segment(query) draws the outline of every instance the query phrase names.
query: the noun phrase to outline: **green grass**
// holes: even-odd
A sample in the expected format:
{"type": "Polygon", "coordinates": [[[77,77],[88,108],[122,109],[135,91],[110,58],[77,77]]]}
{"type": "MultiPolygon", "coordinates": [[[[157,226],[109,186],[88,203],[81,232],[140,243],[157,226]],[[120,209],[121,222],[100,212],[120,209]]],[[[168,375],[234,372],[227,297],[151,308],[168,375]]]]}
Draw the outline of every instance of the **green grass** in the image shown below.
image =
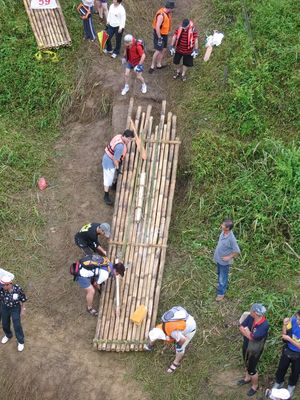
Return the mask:
{"type": "MultiPolygon", "coordinates": [[[[214,26],[225,32],[225,38],[220,48],[215,48],[208,64],[198,61],[187,88],[177,99],[180,105],[177,110],[184,147],[182,152],[177,184],[178,194],[175,202],[170,237],[170,246],[160,305],[160,313],[176,304],[185,305],[197,319],[198,331],[181,371],[172,378],[163,373],[173,356],[170,352],[139,357],[137,375],[155,399],[240,399],[244,391],[230,387],[230,380],[243,374],[241,351],[242,339],[237,327],[238,318],[254,302],[263,302],[268,310],[267,316],[271,326],[269,338],[259,366],[261,384],[268,385],[273,378],[280,354],[281,342],[280,336],[282,319],[299,309],[299,261],[289,249],[286,242],[299,254],[300,232],[300,157],[298,127],[297,85],[299,77],[296,67],[299,47],[296,31],[299,5],[292,1],[216,1],[211,12],[217,22],[214,26]],[[215,302],[216,275],[212,254],[217,241],[221,220],[226,217],[232,217],[236,224],[234,229],[243,253],[231,267],[231,278],[227,301],[219,306],[215,302]],[[229,377],[223,381],[218,375],[229,372],[229,377]],[[220,393],[213,388],[219,381],[220,393]]],[[[204,11],[196,4],[193,9],[195,22],[204,11]]]]}

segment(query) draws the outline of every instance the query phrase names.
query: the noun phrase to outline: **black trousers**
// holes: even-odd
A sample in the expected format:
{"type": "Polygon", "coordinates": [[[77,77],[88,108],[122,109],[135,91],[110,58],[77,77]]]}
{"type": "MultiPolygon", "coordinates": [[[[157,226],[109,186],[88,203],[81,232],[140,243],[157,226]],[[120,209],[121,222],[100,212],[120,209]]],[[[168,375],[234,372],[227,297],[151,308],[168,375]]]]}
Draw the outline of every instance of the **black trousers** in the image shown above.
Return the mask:
{"type": "Polygon", "coordinates": [[[107,51],[111,51],[113,50],[113,54],[114,53],[118,55],[120,52],[120,47],[121,49],[123,31],[123,29],[121,33],[118,32],[119,28],[120,27],[113,27],[109,25],[107,27],[107,32],[109,36],[108,40],[107,38],[106,47],[107,51]],[[112,43],[111,41],[114,35],[116,36],[116,45],[114,49],[112,47],[112,43]]]}
{"type": "Polygon", "coordinates": [[[20,305],[13,307],[7,307],[6,305],[2,304],[2,324],[3,330],[5,334],[8,338],[12,338],[13,335],[11,331],[11,320],[12,320],[14,328],[15,333],[18,343],[23,344],[24,344],[24,335],[23,330],[21,324],[21,318],[20,314],[21,310],[21,306],[20,305]]]}
{"type": "Polygon", "coordinates": [[[300,373],[300,353],[293,351],[286,347],[285,347],[282,352],[278,367],[276,374],[276,383],[280,383],[284,382],[285,375],[290,365],[291,365],[291,373],[289,377],[288,384],[292,386],[296,386],[300,373]]]}

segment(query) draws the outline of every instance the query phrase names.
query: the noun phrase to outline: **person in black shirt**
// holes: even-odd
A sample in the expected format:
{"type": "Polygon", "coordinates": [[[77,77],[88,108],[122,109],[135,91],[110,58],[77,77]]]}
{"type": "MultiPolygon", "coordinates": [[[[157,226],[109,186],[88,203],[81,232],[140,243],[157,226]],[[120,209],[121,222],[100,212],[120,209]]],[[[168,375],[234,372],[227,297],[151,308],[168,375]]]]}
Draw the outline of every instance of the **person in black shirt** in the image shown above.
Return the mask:
{"type": "Polygon", "coordinates": [[[99,236],[110,238],[110,225],[107,223],[90,223],[83,226],[80,231],[76,233],[75,238],[75,244],[87,255],[91,255],[96,252],[102,255],[106,256],[106,252],[99,242],[99,236]]]}
{"type": "Polygon", "coordinates": [[[11,339],[13,335],[11,331],[11,320],[12,320],[16,337],[18,342],[18,351],[24,351],[24,335],[23,330],[21,324],[21,316],[24,315],[25,309],[24,303],[28,300],[24,292],[20,286],[12,283],[12,279],[10,275],[6,275],[1,278],[2,289],[1,287],[0,292],[0,300],[2,308],[2,325],[5,335],[2,339],[0,343],[5,344],[11,339]]]}

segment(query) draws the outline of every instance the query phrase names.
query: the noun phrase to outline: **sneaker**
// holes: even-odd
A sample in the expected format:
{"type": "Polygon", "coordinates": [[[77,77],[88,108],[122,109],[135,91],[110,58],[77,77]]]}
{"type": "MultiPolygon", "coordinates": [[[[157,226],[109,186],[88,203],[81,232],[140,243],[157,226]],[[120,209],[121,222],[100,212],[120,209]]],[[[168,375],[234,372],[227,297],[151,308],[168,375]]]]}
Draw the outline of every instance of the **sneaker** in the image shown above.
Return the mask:
{"type": "Polygon", "coordinates": [[[18,347],[17,348],[19,352],[22,352],[24,349],[24,344],[18,343],[18,347]]]}
{"type": "Polygon", "coordinates": [[[111,54],[114,52],[112,51],[108,51],[107,49],[103,49],[103,53],[106,54],[111,54]]]}
{"type": "Polygon", "coordinates": [[[148,71],[149,73],[150,74],[154,74],[152,73],[156,70],[154,68],[150,67],[148,71]]]}
{"type": "Polygon", "coordinates": [[[175,72],[173,76],[173,79],[177,79],[181,77],[181,73],[176,71],[175,72]]]}
{"type": "Polygon", "coordinates": [[[143,349],[146,351],[152,351],[154,347],[153,345],[148,344],[144,344],[143,349]]]}
{"type": "Polygon", "coordinates": [[[111,57],[115,59],[116,57],[117,59],[117,54],[116,53],[112,53],[111,57]]]}
{"type": "Polygon", "coordinates": [[[284,387],[284,382],[278,383],[276,381],[272,387],[272,389],[280,389],[284,387]]]}
{"type": "Polygon", "coordinates": [[[6,336],[4,336],[1,341],[2,344],[5,344],[11,339],[6,336]]]}
{"type": "Polygon", "coordinates": [[[144,94],[148,93],[147,92],[147,85],[144,83],[141,88],[141,92],[144,94]]]}
{"type": "Polygon", "coordinates": [[[129,90],[129,85],[125,85],[123,89],[122,90],[121,95],[123,96],[127,94],[129,90]]]}
{"type": "Polygon", "coordinates": [[[184,75],[182,75],[181,79],[184,83],[187,79],[188,78],[184,75]]]}
{"type": "Polygon", "coordinates": [[[291,399],[293,395],[295,390],[295,386],[288,385],[287,389],[290,394],[291,399]]]}
{"type": "Polygon", "coordinates": [[[225,300],[224,299],[224,295],[217,295],[216,299],[214,299],[218,302],[225,300]]]}
{"type": "Polygon", "coordinates": [[[113,205],[113,201],[111,200],[108,193],[105,193],[104,197],[104,201],[106,205],[113,205]]]}

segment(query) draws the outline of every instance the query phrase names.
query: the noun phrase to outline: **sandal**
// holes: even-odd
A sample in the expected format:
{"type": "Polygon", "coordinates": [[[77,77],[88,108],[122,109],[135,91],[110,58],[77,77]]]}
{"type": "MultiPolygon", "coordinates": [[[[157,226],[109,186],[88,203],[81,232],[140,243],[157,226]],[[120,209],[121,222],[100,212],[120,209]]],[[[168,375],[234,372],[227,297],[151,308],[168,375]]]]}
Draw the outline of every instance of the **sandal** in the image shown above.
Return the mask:
{"type": "Polygon", "coordinates": [[[87,308],[87,312],[91,315],[96,317],[97,315],[98,317],[98,312],[94,309],[92,308],[88,309],[90,308],[87,308]]]}
{"type": "Polygon", "coordinates": [[[167,370],[167,373],[171,374],[175,372],[176,370],[180,365],[181,364],[176,364],[173,362],[169,367],[167,370]]]}
{"type": "Polygon", "coordinates": [[[251,387],[248,391],[247,394],[248,397],[252,397],[253,396],[257,393],[258,389],[258,387],[256,390],[251,387]]]}
{"type": "Polygon", "coordinates": [[[242,386],[246,384],[248,384],[252,381],[251,380],[247,381],[244,379],[242,379],[237,382],[237,386],[242,386]]]}

